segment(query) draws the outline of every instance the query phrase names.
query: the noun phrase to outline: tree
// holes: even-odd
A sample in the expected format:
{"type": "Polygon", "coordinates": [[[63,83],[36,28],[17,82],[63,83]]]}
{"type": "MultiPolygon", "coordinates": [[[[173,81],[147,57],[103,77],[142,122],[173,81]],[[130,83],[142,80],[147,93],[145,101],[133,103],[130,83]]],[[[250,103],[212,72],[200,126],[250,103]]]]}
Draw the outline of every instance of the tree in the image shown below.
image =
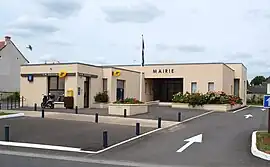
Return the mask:
{"type": "Polygon", "coordinates": [[[256,77],[252,79],[251,84],[252,85],[259,85],[266,81],[266,78],[263,76],[256,76],[256,77]]]}

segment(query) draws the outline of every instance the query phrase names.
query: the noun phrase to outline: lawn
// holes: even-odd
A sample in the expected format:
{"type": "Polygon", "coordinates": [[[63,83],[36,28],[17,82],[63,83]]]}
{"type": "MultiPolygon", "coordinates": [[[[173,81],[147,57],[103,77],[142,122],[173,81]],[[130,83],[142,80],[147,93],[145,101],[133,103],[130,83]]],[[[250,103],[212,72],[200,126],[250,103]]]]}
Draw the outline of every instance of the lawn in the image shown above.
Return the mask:
{"type": "Polygon", "coordinates": [[[257,132],[257,147],[259,150],[270,154],[270,133],[264,132],[257,132]]]}
{"type": "Polygon", "coordinates": [[[0,112],[0,116],[12,114],[10,113],[0,112]]]}

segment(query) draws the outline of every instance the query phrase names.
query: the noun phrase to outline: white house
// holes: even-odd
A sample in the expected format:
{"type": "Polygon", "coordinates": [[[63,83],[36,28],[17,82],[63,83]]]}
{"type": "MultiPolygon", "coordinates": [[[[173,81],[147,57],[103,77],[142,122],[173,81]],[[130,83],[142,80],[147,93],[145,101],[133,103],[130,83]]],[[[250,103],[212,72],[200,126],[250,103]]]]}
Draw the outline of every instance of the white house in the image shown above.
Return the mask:
{"type": "Polygon", "coordinates": [[[12,92],[19,91],[20,87],[20,67],[23,63],[24,64],[30,63],[29,62],[23,55],[11,40],[11,37],[7,36],[6,36],[4,41],[0,41],[0,92],[12,92]]]}

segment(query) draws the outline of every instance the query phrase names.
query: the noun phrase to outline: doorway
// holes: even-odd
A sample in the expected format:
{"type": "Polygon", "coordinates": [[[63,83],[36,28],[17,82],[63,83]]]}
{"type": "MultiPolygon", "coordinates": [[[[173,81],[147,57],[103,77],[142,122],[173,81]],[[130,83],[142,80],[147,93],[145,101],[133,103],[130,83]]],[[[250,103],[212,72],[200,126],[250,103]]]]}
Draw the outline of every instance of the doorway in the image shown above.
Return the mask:
{"type": "Polygon", "coordinates": [[[116,93],[117,91],[116,96],[117,101],[120,100],[124,100],[124,93],[125,81],[123,80],[117,80],[117,86],[116,93]]]}
{"type": "Polygon", "coordinates": [[[89,98],[90,90],[89,92],[90,88],[90,78],[88,77],[86,77],[86,80],[84,82],[84,108],[89,108],[89,98]]]}
{"type": "Polygon", "coordinates": [[[159,100],[162,102],[171,102],[174,94],[178,93],[179,92],[183,92],[183,78],[161,78],[157,79],[153,79],[153,96],[154,100],[159,100]]]}

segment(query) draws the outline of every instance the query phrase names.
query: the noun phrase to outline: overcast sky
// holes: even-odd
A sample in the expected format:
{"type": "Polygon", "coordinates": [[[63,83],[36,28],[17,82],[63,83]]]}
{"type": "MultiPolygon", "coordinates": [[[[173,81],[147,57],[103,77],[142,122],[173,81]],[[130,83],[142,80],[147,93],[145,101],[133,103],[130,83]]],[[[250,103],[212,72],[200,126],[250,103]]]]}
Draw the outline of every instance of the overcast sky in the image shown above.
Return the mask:
{"type": "Polygon", "coordinates": [[[170,63],[193,62],[232,62],[243,63],[248,69],[249,79],[255,75],[270,75],[270,0],[264,0],[23,0],[4,0],[0,6],[0,36],[10,35],[15,43],[28,59],[32,63],[41,62],[47,59],[53,59],[63,62],[77,61],[95,64],[132,64],[141,62],[141,34],[144,34],[145,44],[145,63],[170,63]],[[26,48],[29,43],[34,47],[31,53],[26,48]]]}

